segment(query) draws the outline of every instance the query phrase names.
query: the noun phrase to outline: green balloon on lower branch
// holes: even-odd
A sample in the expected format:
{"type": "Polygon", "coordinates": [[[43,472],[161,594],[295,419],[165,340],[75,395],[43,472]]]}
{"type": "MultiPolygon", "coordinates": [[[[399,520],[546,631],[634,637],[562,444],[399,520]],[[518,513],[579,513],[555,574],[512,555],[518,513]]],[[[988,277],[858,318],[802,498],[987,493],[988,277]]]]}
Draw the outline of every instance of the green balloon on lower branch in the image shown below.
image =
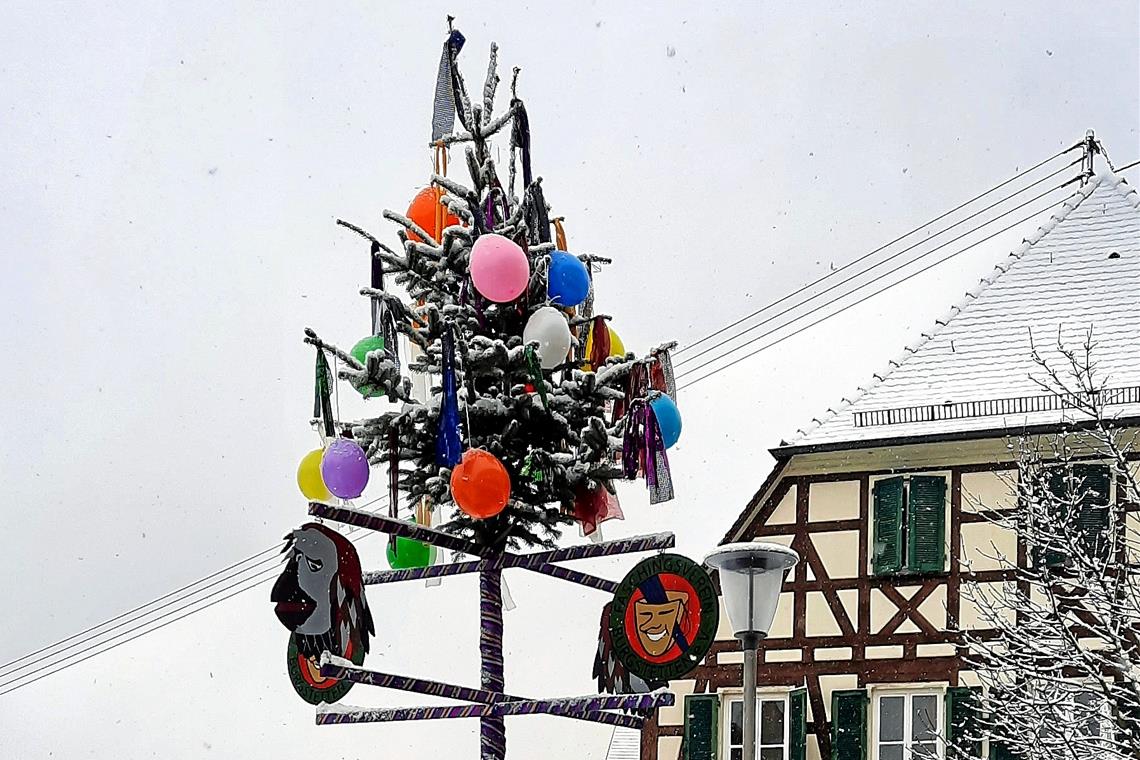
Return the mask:
{"type": "MultiPolygon", "coordinates": [[[[367,355],[371,352],[385,349],[385,343],[383,337],[379,335],[370,335],[357,342],[350,351],[351,356],[363,365],[367,365],[367,355]]],[[[356,389],[366,398],[382,396],[385,392],[382,388],[371,385],[364,385],[356,389]]]]}
{"type": "Polygon", "coordinates": [[[435,563],[436,557],[436,547],[411,539],[397,537],[394,551],[391,545],[387,548],[387,556],[389,564],[392,569],[406,569],[426,567],[435,563]]]}
{"type": "Polygon", "coordinates": [[[382,350],[386,347],[383,337],[379,335],[372,335],[363,338],[354,345],[350,353],[356,360],[362,364],[366,364],[367,354],[373,351],[382,350]]]}

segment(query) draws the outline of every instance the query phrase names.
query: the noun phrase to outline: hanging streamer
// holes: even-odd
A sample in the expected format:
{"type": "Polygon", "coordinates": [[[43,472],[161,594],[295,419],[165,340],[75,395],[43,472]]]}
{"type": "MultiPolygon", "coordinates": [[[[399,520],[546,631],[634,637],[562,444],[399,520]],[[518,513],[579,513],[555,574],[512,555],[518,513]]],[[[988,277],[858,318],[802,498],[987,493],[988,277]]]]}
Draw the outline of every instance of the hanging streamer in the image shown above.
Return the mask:
{"type": "MultiPolygon", "coordinates": [[[[391,427],[388,434],[389,494],[389,516],[394,519],[398,519],[399,491],[399,437],[396,427],[391,427]]],[[[397,539],[396,534],[388,534],[388,550],[398,556],[397,539]]]]}
{"type": "Polygon", "coordinates": [[[623,473],[626,479],[635,479],[639,472],[644,472],[650,495],[650,504],[656,504],[671,500],[674,496],[671,476],[659,425],[652,409],[645,398],[635,400],[627,413],[623,443],[622,460],[623,473]]]}
{"type": "Polygon", "coordinates": [[[609,491],[604,485],[599,485],[593,488],[589,488],[583,483],[575,490],[574,507],[574,517],[580,523],[584,536],[591,536],[602,522],[612,519],[624,520],[624,515],[621,509],[617,496],[609,491]]]}
{"type": "Polygon", "coordinates": [[[638,362],[631,367],[625,382],[625,390],[623,399],[616,400],[614,404],[612,421],[615,423],[623,418],[631,407],[635,400],[645,398],[649,389],[649,380],[647,371],[644,363],[638,362]]]}
{"type": "Polygon", "coordinates": [[[677,397],[677,388],[669,346],[656,349],[650,355],[655,360],[650,367],[650,384],[652,388],[666,394],[676,403],[677,397]]]}
{"type": "Polygon", "coordinates": [[[331,393],[331,375],[328,363],[322,348],[318,347],[317,352],[315,372],[314,407],[313,417],[323,421],[324,434],[327,439],[335,437],[334,419],[332,410],[331,393]]]}
{"type": "Polygon", "coordinates": [[[455,364],[455,340],[452,329],[449,325],[443,332],[442,339],[441,373],[442,389],[436,445],[436,464],[442,467],[454,468],[460,462],[462,445],[460,431],[460,421],[455,364]]]}
{"type": "Polygon", "coordinates": [[[558,217],[551,220],[551,221],[555,228],[555,233],[556,249],[563,251],[568,251],[567,240],[563,224],[564,219],[562,217],[558,217]]]}
{"type": "Polygon", "coordinates": [[[454,126],[457,99],[455,93],[456,89],[453,74],[454,60],[462,48],[465,41],[464,36],[457,30],[452,30],[444,43],[439,65],[434,98],[432,122],[432,141],[437,140],[452,133],[454,126]]]}
{"type": "Polygon", "coordinates": [[[515,111],[512,123],[511,140],[511,147],[519,151],[521,158],[523,173],[524,188],[529,188],[533,181],[533,176],[530,149],[530,139],[529,121],[525,106],[520,99],[512,99],[511,106],[515,111]]]}
{"type": "Polygon", "coordinates": [[[610,333],[604,317],[595,317],[592,322],[591,351],[588,361],[596,373],[610,356],[611,348],[610,333]]]}
{"type": "Polygon", "coordinates": [[[546,386],[541,367],[541,363],[533,345],[527,345],[524,350],[525,361],[529,376],[532,384],[538,393],[542,404],[544,408],[548,408],[548,404],[546,386]]]}

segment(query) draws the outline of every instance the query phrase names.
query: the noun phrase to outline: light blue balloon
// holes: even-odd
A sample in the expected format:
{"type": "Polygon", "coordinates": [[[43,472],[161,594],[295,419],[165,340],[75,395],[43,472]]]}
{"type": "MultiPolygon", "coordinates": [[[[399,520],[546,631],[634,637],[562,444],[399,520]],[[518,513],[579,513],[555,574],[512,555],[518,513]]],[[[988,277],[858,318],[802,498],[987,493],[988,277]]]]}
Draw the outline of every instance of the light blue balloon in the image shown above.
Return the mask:
{"type": "Polygon", "coordinates": [[[652,401],[650,405],[657,419],[661,432],[664,445],[666,449],[671,448],[679,439],[682,428],[682,422],[679,410],[675,403],[669,396],[662,394],[652,401]]]}
{"type": "Polygon", "coordinates": [[[566,308],[573,307],[583,302],[589,294],[590,280],[586,266],[575,256],[569,253],[555,250],[551,255],[548,273],[548,296],[553,304],[566,308]]]}

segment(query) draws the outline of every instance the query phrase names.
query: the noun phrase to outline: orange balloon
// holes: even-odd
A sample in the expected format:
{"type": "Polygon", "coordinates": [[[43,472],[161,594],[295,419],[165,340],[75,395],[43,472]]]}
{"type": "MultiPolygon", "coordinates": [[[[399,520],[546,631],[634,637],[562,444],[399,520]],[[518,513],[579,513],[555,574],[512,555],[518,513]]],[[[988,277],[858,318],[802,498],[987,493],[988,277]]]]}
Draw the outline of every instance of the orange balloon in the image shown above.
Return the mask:
{"type": "MultiPolygon", "coordinates": [[[[441,234],[446,227],[460,224],[460,219],[445,208],[440,202],[442,195],[442,189],[430,186],[421,190],[414,198],[408,209],[407,216],[427,232],[434,235],[441,234]],[[436,209],[442,207],[442,225],[437,232],[436,226],[436,209]]],[[[421,238],[417,234],[408,231],[408,239],[417,242],[421,242],[421,238]]]]}
{"type": "Polygon", "coordinates": [[[510,480],[508,472],[500,460],[485,450],[479,449],[468,449],[463,455],[461,461],[453,470],[450,482],[452,497],[463,512],[476,519],[484,519],[492,517],[501,512],[508,502],[510,494],[510,480]]]}

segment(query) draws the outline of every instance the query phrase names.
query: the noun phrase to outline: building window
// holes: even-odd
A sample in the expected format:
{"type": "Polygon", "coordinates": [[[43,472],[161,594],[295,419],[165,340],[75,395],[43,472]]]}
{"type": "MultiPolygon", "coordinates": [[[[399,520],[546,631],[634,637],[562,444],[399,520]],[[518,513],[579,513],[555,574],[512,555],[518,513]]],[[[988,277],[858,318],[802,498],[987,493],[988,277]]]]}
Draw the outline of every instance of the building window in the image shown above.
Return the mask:
{"type": "MultiPolygon", "coordinates": [[[[789,721],[788,716],[788,701],[786,696],[760,695],[757,699],[757,739],[756,756],[757,760],[788,760],[789,721]]],[[[743,756],[743,701],[739,696],[728,701],[723,760],[741,760],[743,756]]]]}
{"type": "Polygon", "coordinates": [[[876,760],[941,760],[942,756],[938,739],[940,733],[942,694],[928,692],[908,693],[894,692],[880,695],[877,699],[876,720],[877,751],[876,760]]]}
{"type": "MultiPolygon", "coordinates": [[[[1042,480],[1051,497],[1049,504],[1055,524],[1064,524],[1077,533],[1079,547],[1082,552],[1105,562],[1110,559],[1112,543],[1108,534],[1111,499],[1111,471],[1108,465],[1083,463],[1051,466],[1044,472],[1042,480]]],[[[1065,565],[1068,553],[1061,547],[1037,547],[1035,554],[1037,564],[1052,568],[1065,565]]]]}
{"type": "Polygon", "coordinates": [[[916,475],[878,479],[873,486],[873,545],[871,563],[874,574],[879,575],[913,572],[943,572],[945,568],[946,481],[943,476],[916,475]]]}

